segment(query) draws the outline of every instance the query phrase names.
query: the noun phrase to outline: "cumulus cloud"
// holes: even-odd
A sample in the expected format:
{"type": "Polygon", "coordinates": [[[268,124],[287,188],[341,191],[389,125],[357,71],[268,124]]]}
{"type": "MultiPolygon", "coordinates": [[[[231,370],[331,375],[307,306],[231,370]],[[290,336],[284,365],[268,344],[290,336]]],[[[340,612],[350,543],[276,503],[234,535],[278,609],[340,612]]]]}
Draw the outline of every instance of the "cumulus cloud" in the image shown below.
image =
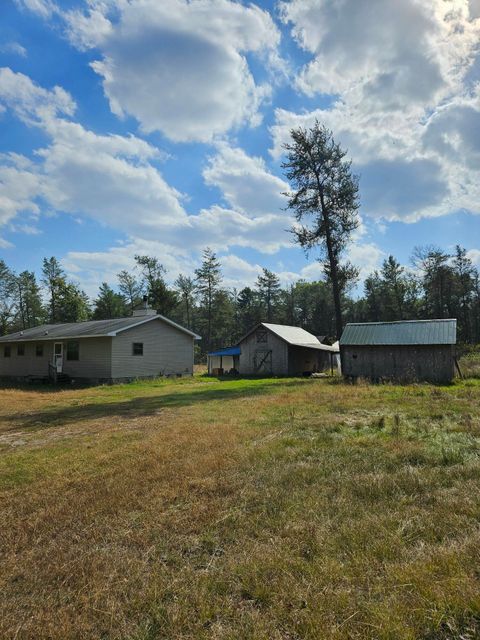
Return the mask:
{"type": "Polygon", "coordinates": [[[11,220],[22,210],[40,214],[40,198],[56,211],[68,213],[76,217],[85,216],[123,232],[138,242],[150,240],[171,247],[172,254],[188,251],[198,251],[208,245],[220,251],[233,246],[252,247],[263,253],[273,253],[292,242],[285,230],[290,226],[290,220],[280,209],[280,191],[286,185],[269,173],[261,159],[248,157],[242,150],[221,145],[219,153],[211,159],[205,173],[206,180],[219,187],[228,206],[213,205],[193,215],[186,212],[183,205],[183,195],[165,181],[155,164],[165,158],[156,147],[135,136],[99,135],[58,114],[73,114],[76,106],[70,96],[58,88],[49,91],[36,85],[26,76],[5,70],[0,73],[0,103],[10,108],[28,125],[41,128],[51,139],[51,143],[35,152],[36,160],[30,161],[20,156],[5,157],[0,169],[4,223],[11,220]],[[255,192],[261,195],[255,203],[255,192]]]}
{"type": "Polygon", "coordinates": [[[311,95],[320,93],[329,94],[333,101],[332,106],[300,114],[278,109],[272,130],[273,142],[272,154],[278,158],[293,126],[311,126],[316,118],[333,130],[336,138],[348,149],[358,171],[363,177],[361,184],[365,213],[392,219],[412,221],[424,216],[441,215],[463,207],[478,213],[478,192],[475,187],[474,173],[478,166],[476,143],[478,136],[478,90],[475,83],[479,62],[480,23],[478,0],[434,0],[428,6],[418,0],[342,0],[292,0],[281,3],[281,17],[291,28],[293,37],[312,59],[299,71],[297,90],[311,95]]]}
{"type": "Polygon", "coordinates": [[[252,4],[247,6],[228,0],[161,0],[145,0],[136,3],[118,2],[112,12],[109,2],[95,2],[87,12],[77,10],[66,13],[67,29],[71,41],[80,48],[96,47],[101,53],[101,58],[92,63],[92,67],[102,78],[104,90],[113,112],[120,117],[126,114],[134,116],[147,133],[158,129],[174,141],[207,141],[245,123],[257,124],[259,105],[269,94],[269,87],[255,83],[245,54],[256,54],[268,64],[268,58],[275,57],[280,35],[269,14],[252,4]]]}
{"type": "Polygon", "coordinates": [[[224,142],[218,146],[218,153],[210,159],[208,165],[203,173],[206,184],[218,187],[222,192],[225,199],[230,206],[250,216],[256,216],[280,212],[287,202],[282,194],[289,190],[289,184],[270,172],[262,158],[249,156],[241,149],[232,147],[224,142]]]}

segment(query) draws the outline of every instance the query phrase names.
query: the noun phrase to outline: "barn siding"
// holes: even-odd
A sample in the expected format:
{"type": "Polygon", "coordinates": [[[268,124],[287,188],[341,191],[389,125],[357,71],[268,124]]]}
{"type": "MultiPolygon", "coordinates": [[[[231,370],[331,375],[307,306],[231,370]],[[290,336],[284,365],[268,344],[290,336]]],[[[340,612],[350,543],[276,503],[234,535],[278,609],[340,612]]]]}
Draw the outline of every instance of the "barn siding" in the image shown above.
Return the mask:
{"type": "Polygon", "coordinates": [[[115,379],[179,374],[184,375],[193,375],[193,337],[159,319],[124,331],[113,338],[112,347],[112,378],[115,379]],[[132,356],[133,342],[143,342],[143,356],[132,356]]]}
{"type": "Polygon", "coordinates": [[[348,377],[362,377],[374,379],[384,379],[406,381],[450,382],[454,376],[454,349],[452,345],[358,346],[341,345],[341,362],[343,374],[348,377]]]}
{"type": "Polygon", "coordinates": [[[243,375],[255,375],[255,354],[257,350],[272,349],[272,375],[288,375],[288,347],[287,343],[271,332],[267,330],[267,343],[257,343],[256,338],[256,331],[254,331],[243,340],[239,345],[241,350],[239,369],[239,373],[243,375]]]}

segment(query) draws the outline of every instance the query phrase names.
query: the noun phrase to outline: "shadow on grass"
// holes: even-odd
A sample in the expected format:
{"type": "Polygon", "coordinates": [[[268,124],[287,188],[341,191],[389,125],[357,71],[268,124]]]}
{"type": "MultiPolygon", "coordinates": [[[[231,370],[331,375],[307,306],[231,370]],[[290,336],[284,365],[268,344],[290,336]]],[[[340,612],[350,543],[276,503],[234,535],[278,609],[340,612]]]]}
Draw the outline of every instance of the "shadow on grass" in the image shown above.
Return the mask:
{"type": "MultiPolygon", "coordinates": [[[[99,398],[97,403],[82,404],[38,411],[34,413],[19,413],[3,416],[2,421],[8,425],[6,429],[0,429],[4,433],[21,429],[39,430],[55,426],[61,426],[71,423],[106,418],[110,418],[114,421],[116,417],[127,418],[134,418],[153,415],[165,408],[192,406],[201,403],[220,400],[234,400],[269,393],[279,386],[271,381],[266,381],[247,388],[227,386],[213,389],[203,387],[195,390],[189,390],[178,387],[174,392],[161,394],[153,396],[143,396],[117,402],[103,401],[99,398]]],[[[284,383],[281,387],[296,386],[300,382],[290,380],[284,383]]]]}

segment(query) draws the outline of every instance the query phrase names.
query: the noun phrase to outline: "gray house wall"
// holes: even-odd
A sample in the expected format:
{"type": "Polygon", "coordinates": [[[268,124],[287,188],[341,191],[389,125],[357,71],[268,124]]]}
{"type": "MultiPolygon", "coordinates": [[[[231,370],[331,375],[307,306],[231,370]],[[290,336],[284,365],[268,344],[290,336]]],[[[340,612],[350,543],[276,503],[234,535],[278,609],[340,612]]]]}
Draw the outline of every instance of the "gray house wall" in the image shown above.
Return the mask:
{"type": "MultiPolygon", "coordinates": [[[[272,369],[270,373],[274,375],[288,375],[288,347],[287,343],[271,332],[267,330],[267,343],[257,343],[256,330],[249,335],[239,344],[241,351],[239,365],[239,373],[242,375],[254,375],[257,373],[255,369],[255,356],[257,353],[257,360],[262,357],[262,353],[268,350],[272,350],[272,369]]],[[[263,370],[263,375],[269,372],[263,370]]]]}
{"type": "Polygon", "coordinates": [[[99,338],[88,338],[73,340],[79,342],[79,361],[66,360],[67,341],[62,341],[64,345],[63,358],[63,372],[73,379],[88,380],[108,380],[111,376],[111,364],[112,338],[108,337],[103,337],[99,338]]]}
{"type": "Polygon", "coordinates": [[[155,320],[121,332],[112,339],[111,368],[111,377],[115,379],[167,375],[193,375],[193,337],[160,320],[155,320]],[[133,356],[133,346],[135,342],[143,343],[143,356],[133,356]]]}
{"type": "Polygon", "coordinates": [[[430,345],[361,346],[355,346],[341,345],[341,359],[342,373],[348,377],[363,377],[373,379],[382,379],[402,381],[424,381],[449,383],[454,377],[455,371],[454,355],[455,351],[453,345],[430,345]]]}
{"type": "Polygon", "coordinates": [[[30,375],[37,376],[48,376],[48,363],[51,361],[53,352],[53,343],[38,341],[36,342],[22,342],[25,349],[25,356],[17,356],[17,343],[5,344],[0,344],[0,377],[22,377],[30,375]],[[43,356],[39,357],[36,354],[36,343],[43,344],[43,356]],[[10,346],[11,357],[4,357],[4,351],[6,346],[10,346]]]}
{"type": "Polygon", "coordinates": [[[0,377],[47,377],[49,373],[49,365],[53,360],[54,344],[61,342],[63,346],[63,373],[75,379],[107,379],[111,377],[111,338],[86,338],[71,340],[79,342],[79,361],[67,360],[67,340],[43,341],[27,341],[15,343],[0,344],[0,377]],[[17,355],[17,344],[24,344],[25,352],[24,356],[17,355]],[[43,356],[36,356],[36,344],[43,344],[43,356]],[[6,346],[10,346],[11,356],[6,358],[4,354],[6,346]]]}

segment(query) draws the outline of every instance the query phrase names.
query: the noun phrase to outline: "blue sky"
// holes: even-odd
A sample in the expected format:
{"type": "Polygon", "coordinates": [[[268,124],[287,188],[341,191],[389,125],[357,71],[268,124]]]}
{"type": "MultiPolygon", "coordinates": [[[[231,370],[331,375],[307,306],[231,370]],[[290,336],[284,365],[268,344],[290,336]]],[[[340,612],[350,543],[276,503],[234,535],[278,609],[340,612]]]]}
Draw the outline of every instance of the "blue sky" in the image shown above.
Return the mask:
{"type": "Polygon", "coordinates": [[[71,277],[93,296],[102,280],[114,284],[117,271],[132,266],[135,253],[155,255],[165,264],[170,279],[194,271],[203,247],[210,245],[221,257],[227,285],[240,287],[252,283],[263,266],[278,272],[285,284],[299,278],[315,279],[321,272],[313,254],[306,259],[285,230],[292,224],[280,193],[287,188],[281,169],[281,150],[292,126],[309,126],[318,118],[348,150],[360,179],[362,224],[349,251],[349,258],[361,268],[362,277],[377,267],[390,252],[407,265],[413,246],[435,244],[449,250],[459,243],[468,248],[471,259],[480,264],[480,83],[480,0],[300,0],[244,2],[210,0],[2,0],[0,11],[0,256],[16,270],[39,269],[42,257],[56,254],[71,277]]]}

